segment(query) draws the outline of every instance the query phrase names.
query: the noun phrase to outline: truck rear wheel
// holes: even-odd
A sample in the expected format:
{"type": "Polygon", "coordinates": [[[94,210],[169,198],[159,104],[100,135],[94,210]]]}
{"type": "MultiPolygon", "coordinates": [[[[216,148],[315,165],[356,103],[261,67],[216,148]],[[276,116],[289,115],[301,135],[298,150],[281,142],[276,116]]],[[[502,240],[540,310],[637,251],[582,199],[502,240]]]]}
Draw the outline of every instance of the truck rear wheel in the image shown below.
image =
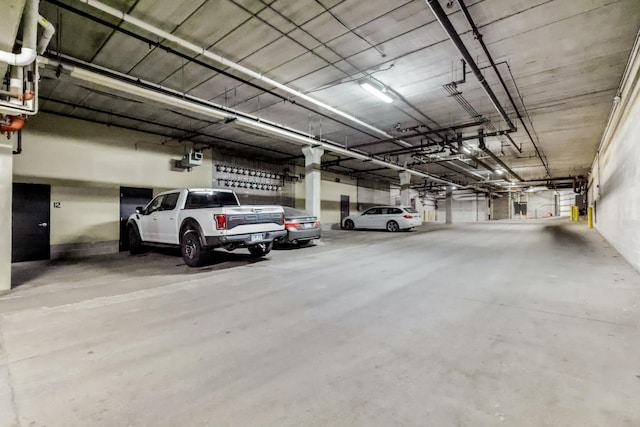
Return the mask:
{"type": "Polygon", "coordinates": [[[181,252],[185,264],[191,267],[197,267],[203,264],[205,257],[205,252],[203,248],[197,231],[193,230],[188,230],[183,236],[181,243],[181,252]]]}
{"type": "Polygon", "coordinates": [[[268,243],[263,243],[253,246],[249,246],[248,249],[252,256],[257,257],[265,256],[266,255],[271,251],[273,245],[272,241],[268,243]]]}

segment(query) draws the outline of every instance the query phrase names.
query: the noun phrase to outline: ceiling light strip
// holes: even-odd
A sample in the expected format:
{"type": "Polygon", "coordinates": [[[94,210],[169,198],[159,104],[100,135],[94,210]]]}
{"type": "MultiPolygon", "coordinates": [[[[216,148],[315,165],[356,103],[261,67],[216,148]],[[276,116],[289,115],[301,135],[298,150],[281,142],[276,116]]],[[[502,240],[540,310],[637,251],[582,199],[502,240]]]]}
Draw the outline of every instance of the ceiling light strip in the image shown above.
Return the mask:
{"type": "MultiPolygon", "coordinates": [[[[393,138],[393,136],[382,130],[351,115],[322,102],[305,94],[269,78],[259,73],[212,52],[200,46],[196,45],[134,17],[96,0],[76,0],[88,5],[146,31],[168,40],[195,53],[206,57],[221,64],[251,77],[262,81],[273,86],[349,120],[359,125],[377,133],[382,136],[389,138],[393,138]]],[[[398,143],[407,147],[413,146],[405,141],[397,140],[398,143]]]]}
{"type": "Polygon", "coordinates": [[[392,103],[393,99],[382,90],[374,85],[371,81],[361,81],[359,83],[362,88],[379,99],[386,103],[392,103]]]}

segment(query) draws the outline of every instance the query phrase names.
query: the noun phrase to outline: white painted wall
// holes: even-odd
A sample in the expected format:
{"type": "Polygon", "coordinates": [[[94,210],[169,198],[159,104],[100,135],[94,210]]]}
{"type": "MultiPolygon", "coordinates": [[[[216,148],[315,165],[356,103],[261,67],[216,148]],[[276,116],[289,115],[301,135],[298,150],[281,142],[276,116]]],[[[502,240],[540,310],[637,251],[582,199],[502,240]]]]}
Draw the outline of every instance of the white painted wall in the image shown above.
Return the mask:
{"type": "Polygon", "coordinates": [[[640,272],[640,60],[640,47],[637,39],[619,92],[620,100],[613,108],[599,149],[593,164],[590,179],[589,201],[591,206],[595,206],[595,228],[640,272]]]}
{"type": "Polygon", "coordinates": [[[49,180],[62,180],[84,186],[88,183],[113,184],[136,187],[175,188],[193,186],[207,187],[211,185],[212,167],[210,152],[205,152],[205,161],[203,166],[193,168],[191,172],[172,169],[172,161],[180,159],[183,153],[183,147],[162,137],[83,121],[44,114],[39,114],[28,121],[23,134],[23,154],[14,158],[14,181],[25,182],[23,178],[43,178],[49,180]]]}
{"type": "MultiPolygon", "coordinates": [[[[453,191],[452,214],[452,222],[476,222],[488,220],[486,201],[484,195],[479,195],[476,201],[476,194],[460,191],[453,191]]],[[[434,199],[430,196],[424,198],[420,196],[418,191],[412,189],[410,192],[410,197],[424,222],[445,222],[446,216],[445,202],[444,198],[434,199]]],[[[390,204],[395,205],[400,205],[400,192],[399,188],[395,187],[390,190],[390,204]]]]}
{"type": "Polygon", "coordinates": [[[51,201],[60,203],[59,208],[51,209],[50,226],[51,231],[50,240],[51,245],[74,243],[84,243],[115,240],[119,240],[119,187],[104,186],[106,187],[90,186],[81,187],[77,186],[51,185],[51,201]]]}
{"type": "Polygon", "coordinates": [[[487,221],[487,208],[486,201],[483,195],[478,195],[477,199],[474,195],[463,195],[457,194],[454,190],[452,206],[452,223],[487,221]]]}
{"type": "Polygon", "coordinates": [[[574,204],[576,194],[570,189],[568,190],[546,190],[531,192],[526,191],[522,193],[501,193],[503,197],[494,199],[493,204],[494,220],[507,219],[539,219],[549,217],[549,213],[555,217],[555,210],[556,196],[558,196],[559,204],[559,216],[569,216],[570,210],[570,206],[574,204]],[[513,203],[519,200],[527,202],[527,218],[520,218],[520,214],[515,214],[513,203]]]}
{"type": "Polygon", "coordinates": [[[155,192],[170,188],[211,186],[212,168],[210,152],[206,152],[203,166],[193,168],[191,172],[172,169],[171,164],[183,155],[183,147],[158,136],[40,113],[28,121],[23,132],[23,153],[13,157],[13,182],[51,184],[51,203],[60,202],[60,208],[51,208],[50,245],[111,241],[117,241],[119,237],[119,187],[124,186],[153,188],[155,192]]]}
{"type": "MultiPolygon", "coordinates": [[[[452,210],[452,222],[474,222],[487,220],[487,210],[486,201],[483,195],[479,195],[477,200],[474,194],[467,194],[466,192],[454,191],[453,195],[452,210]]],[[[424,222],[445,222],[446,218],[445,200],[443,198],[437,199],[433,199],[430,195],[425,198],[420,196],[418,191],[412,189],[410,192],[410,197],[424,222]]],[[[400,204],[400,192],[399,188],[392,188],[390,192],[390,204],[395,205],[400,204]]]]}
{"type": "Polygon", "coordinates": [[[421,213],[424,222],[445,222],[445,214],[443,210],[441,205],[437,204],[443,202],[442,200],[432,199],[427,197],[427,198],[420,200],[420,206],[419,210],[421,213]]]}

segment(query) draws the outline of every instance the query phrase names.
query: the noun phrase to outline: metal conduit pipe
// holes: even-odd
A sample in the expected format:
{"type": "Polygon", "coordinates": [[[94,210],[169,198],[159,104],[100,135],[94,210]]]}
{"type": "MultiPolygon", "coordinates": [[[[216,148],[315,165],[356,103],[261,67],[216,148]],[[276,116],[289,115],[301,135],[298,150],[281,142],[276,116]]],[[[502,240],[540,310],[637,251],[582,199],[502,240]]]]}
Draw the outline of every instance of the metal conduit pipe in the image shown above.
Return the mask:
{"type": "MultiPolygon", "coordinates": [[[[415,152],[418,152],[425,147],[419,146],[413,146],[410,148],[399,148],[375,153],[376,155],[403,154],[407,154],[415,152]]],[[[503,136],[513,132],[508,130],[503,130],[487,133],[483,133],[484,137],[492,137],[503,136]]],[[[478,139],[478,135],[472,135],[468,136],[464,136],[460,139],[453,140],[448,142],[466,141],[478,139]]],[[[468,153],[463,154],[470,157],[468,153]]]]}
{"type": "MultiPolygon", "coordinates": [[[[481,180],[484,185],[486,178],[478,173],[467,169],[451,161],[446,163],[442,163],[439,165],[443,167],[458,173],[460,173],[468,177],[481,180]]],[[[422,159],[417,158],[416,160],[420,163],[426,163],[420,160],[422,159]]]]}
{"type": "Polygon", "coordinates": [[[60,67],[69,72],[71,77],[80,80],[119,91],[138,97],[217,119],[224,120],[230,116],[234,117],[234,125],[265,133],[302,146],[321,147],[328,151],[356,159],[363,160],[397,171],[406,171],[413,175],[446,185],[453,185],[468,188],[426,173],[388,162],[365,153],[347,149],[330,140],[320,140],[309,134],[293,129],[235,110],[208,101],[185,95],[177,91],[114,72],[119,78],[110,77],[103,67],[99,73],[74,66],[70,66],[55,60],[39,57],[39,63],[56,69],[60,67]]]}
{"type": "Polygon", "coordinates": [[[446,14],[437,0],[425,0],[430,9],[460,53],[472,71],[501,117],[507,124],[510,130],[515,131],[516,127],[513,123],[500,103],[492,89],[485,79],[474,60],[469,52],[446,14]]]}
{"type": "MultiPolygon", "coordinates": [[[[470,122],[458,125],[454,125],[446,127],[435,129],[430,129],[425,131],[419,132],[415,132],[404,135],[403,134],[403,138],[409,138],[421,136],[425,136],[438,133],[457,130],[477,126],[481,126],[487,122],[484,120],[480,120],[478,121],[470,122]]],[[[396,141],[400,138],[396,137],[394,138],[390,138],[373,141],[371,142],[354,145],[350,148],[358,148],[381,144],[396,141]]]]}
{"type": "MultiPolygon", "coordinates": [[[[454,82],[443,85],[443,88],[448,92],[451,97],[459,103],[472,118],[483,118],[483,116],[475,110],[475,109],[466,99],[458,89],[457,85],[460,83],[464,83],[464,79],[463,81],[454,82]]],[[[522,149],[515,142],[510,135],[506,135],[506,137],[516,150],[520,153],[522,153],[522,149]]],[[[487,128],[491,131],[495,131],[496,129],[491,123],[491,122],[487,120],[487,128]]],[[[466,64],[463,59],[463,64],[466,64]]]]}
{"type": "Polygon", "coordinates": [[[484,152],[488,155],[505,170],[515,178],[522,183],[523,179],[511,169],[498,157],[492,152],[486,146],[484,142],[484,137],[486,136],[481,130],[478,135],[479,147],[484,152]]]}
{"type": "MultiPolygon", "coordinates": [[[[551,175],[550,171],[537,146],[516,104],[507,87],[505,82],[483,40],[482,35],[473,20],[463,0],[457,0],[461,10],[470,26],[475,37],[481,46],[485,55],[489,61],[491,66],[498,78],[504,91],[507,95],[510,102],[518,118],[529,138],[548,175],[551,175]]],[[[508,137],[515,147],[515,142],[509,137],[508,137]]],[[[522,152],[521,149],[518,151],[522,152]]]]}
{"type": "Polygon", "coordinates": [[[12,152],[14,155],[18,155],[22,153],[22,129],[21,129],[17,131],[18,138],[17,136],[17,149],[12,152]]]}
{"type": "MultiPolygon", "coordinates": [[[[392,138],[392,135],[378,128],[336,108],[322,102],[290,87],[280,83],[250,69],[212,52],[202,47],[189,42],[170,33],[160,29],[145,22],[96,0],[78,0],[81,2],[150,33],[176,44],[197,54],[205,57],[250,77],[257,79],[315,105],[316,105],[387,138],[392,138]]],[[[412,145],[399,139],[397,142],[407,147],[412,145]]]]}
{"type": "Polygon", "coordinates": [[[11,52],[4,51],[0,51],[0,62],[15,66],[27,66],[34,62],[37,56],[36,50],[37,38],[37,22],[38,16],[39,0],[27,0],[23,14],[23,45],[19,54],[15,54],[11,52]]]}
{"type": "Polygon", "coordinates": [[[570,177],[559,177],[549,178],[533,179],[523,180],[522,183],[536,183],[540,182],[542,183],[549,182],[568,181],[572,181],[572,182],[576,179],[575,175],[570,177]]]}

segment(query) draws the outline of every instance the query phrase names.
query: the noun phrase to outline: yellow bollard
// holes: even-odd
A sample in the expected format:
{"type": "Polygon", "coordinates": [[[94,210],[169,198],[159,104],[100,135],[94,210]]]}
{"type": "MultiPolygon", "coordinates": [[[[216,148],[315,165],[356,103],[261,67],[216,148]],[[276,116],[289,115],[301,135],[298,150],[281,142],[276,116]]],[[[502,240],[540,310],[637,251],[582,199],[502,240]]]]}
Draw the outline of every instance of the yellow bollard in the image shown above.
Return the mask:
{"type": "Polygon", "coordinates": [[[575,221],[574,216],[575,218],[575,206],[571,205],[570,210],[570,219],[571,221],[575,221]]]}
{"type": "Polygon", "coordinates": [[[587,216],[588,224],[588,228],[593,228],[593,209],[592,207],[588,207],[587,210],[587,216]]]}

